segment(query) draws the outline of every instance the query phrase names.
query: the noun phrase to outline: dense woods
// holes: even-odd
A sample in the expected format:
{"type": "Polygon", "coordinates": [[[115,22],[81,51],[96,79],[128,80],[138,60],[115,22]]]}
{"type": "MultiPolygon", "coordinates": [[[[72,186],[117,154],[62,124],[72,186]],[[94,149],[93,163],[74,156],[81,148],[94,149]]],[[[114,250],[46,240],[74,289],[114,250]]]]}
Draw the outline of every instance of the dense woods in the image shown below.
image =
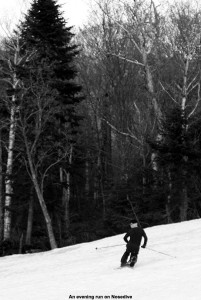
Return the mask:
{"type": "Polygon", "coordinates": [[[89,241],[124,232],[130,218],[137,218],[143,227],[201,218],[201,106],[200,95],[201,73],[201,7],[192,2],[183,1],[164,8],[152,1],[133,0],[120,2],[109,0],[97,1],[88,24],[75,33],[73,28],[69,27],[56,0],[34,0],[24,19],[10,37],[1,41],[0,56],[0,109],[0,229],[1,255],[51,249],[89,241]]]}

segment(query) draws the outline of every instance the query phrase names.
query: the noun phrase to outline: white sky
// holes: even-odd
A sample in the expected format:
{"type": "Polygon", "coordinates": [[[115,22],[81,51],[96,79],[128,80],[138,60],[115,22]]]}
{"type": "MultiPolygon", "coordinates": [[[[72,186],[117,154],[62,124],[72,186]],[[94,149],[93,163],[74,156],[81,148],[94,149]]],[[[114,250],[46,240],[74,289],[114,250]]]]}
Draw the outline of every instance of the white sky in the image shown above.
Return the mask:
{"type": "MultiPolygon", "coordinates": [[[[11,28],[13,28],[14,24],[17,24],[19,19],[22,19],[22,15],[26,12],[29,7],[32,0],[0,0],[0,37],[3,36],[8,35],[12,32],[11,28]]],[[[58,0],[58,3],[62,5],[62,10],[64,13],[64,18],[68,21],[68,25],[77,27],[82,26],[82,24],[87,22],[88,12],[90,5],[93,6],[95,0],[58,0]]],[[[163,3],[179,1],[187,1],[185,0],[155,0],[155,3],[163,3]]]]}
{"type": "MultiPolygon", "coordinates": [[[[7,35],[15,22],[16,24],[20,18],[21,18],[23,13],[26,12],[29,7],[29,6],[32,1],[30,0],[0,0],[0,35],[7,35]]],[[[64,11],[64,18],[68,21],[68,25],[72,25],[77,27],[81,26],[87,19],[88,4],[87,6],[87,4],[89,0],[59,0],[58,3],[62,5],[62,11],[64,11]]]]}

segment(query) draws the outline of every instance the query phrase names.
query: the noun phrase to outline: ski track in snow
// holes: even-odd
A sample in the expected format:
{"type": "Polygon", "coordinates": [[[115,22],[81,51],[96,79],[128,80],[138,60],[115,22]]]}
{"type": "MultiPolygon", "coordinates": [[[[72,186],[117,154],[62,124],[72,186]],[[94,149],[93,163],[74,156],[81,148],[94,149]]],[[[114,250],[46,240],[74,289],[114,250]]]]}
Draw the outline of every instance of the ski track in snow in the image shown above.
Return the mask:
{"type": "Polygon", "coordinates": [[[88,299],[106,299],[141,300],[201,300],[201,220],[194,220],[192,221],[146,228],[148,239],[147,247],[153,250],[159,251],[177,257],[175,258],[152,251],[148,249],[141,249],[138,257],[138,261],[134,268],[118,268],[120,263],[120,259],[125,249],[123,238],[124,234],[96,241],[58,249],[42,253],[22,255],[14,255],[0,258],[0,300],[63,300],[72,299],[69,295],[81,300],[80,296],[84,296],[88,299]],[[97,249],[95,248],[118,245],[122,243],[122,246],[97,249]],[[126,296],[123,298],[113,298],[112,295],[117,296],[126,296]]]}

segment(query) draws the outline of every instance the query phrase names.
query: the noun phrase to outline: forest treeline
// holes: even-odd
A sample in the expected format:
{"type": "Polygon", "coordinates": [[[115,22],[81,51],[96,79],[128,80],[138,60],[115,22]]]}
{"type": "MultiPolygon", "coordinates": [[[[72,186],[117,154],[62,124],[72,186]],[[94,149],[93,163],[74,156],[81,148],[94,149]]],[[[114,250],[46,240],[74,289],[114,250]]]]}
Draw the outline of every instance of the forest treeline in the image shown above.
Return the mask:
{"type": "Polygon", "coordinates": [[[142,227],[188,220],[201,217],[201,97],[200,93],[201,75],[201,7],[193,2],[182,1],[163,8],[152,0],[148,1],[137,0],[129,1],[97,0],[88,24],[75,33],[63,17],[61,9],[56,0],[34,0],[29,10],[12,35],[1,41],[0,56],[0,196],[0,230],[1,254],[20,253],[51,249],[89,241],[124,232],[130,218],[136,218],[142,227]]]}

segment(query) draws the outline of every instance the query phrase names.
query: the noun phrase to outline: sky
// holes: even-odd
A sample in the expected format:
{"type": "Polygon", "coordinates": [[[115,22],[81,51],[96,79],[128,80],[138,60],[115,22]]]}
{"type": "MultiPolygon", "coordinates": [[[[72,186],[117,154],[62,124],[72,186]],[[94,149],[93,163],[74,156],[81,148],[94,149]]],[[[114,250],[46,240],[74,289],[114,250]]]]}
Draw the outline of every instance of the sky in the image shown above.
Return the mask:
{"type": "MultiPolygon", "coordinates": [[[[22,16],[27,10],[32,0],[0,0],[0,37],[8,35],[12,32],[11,28],[13,28],[14,24],[18,23],[18,20],[22,18],[22,16]]],[[[87,23],[88,15],[89,8],[95,4],[96,0],[58,0],[58,3],[62,5],[62,9],[64,13],[64,18],[68,21],[68,25],[73,26],[77,28],[81,26],[85,23],[87,23]]],[[[156,4],[163,3],[163,4],[169,2],[174,4],[175,0],[154,0],[156,4]]],[[[122,1],[130,1],[128,0],[121,0],[122,1]]],[[[184,0],[176,0],[179,1],[186,1],[184,0]]],[[[115,0],[118,2],[119,0],[115,0]]]]}
{"type": "Polygon", "coordinates": [[[200,253],[201,249],[201,219],[174,224],[144,228],[148,238],[147,248],[141,249],[138,256],[138,260],[134,268],[126,267],[120,269],[120,259],[125,250],[125,243],[123,239],[124,234],[111,237],[95,241],[57,249],[50,251],[33,254],[5,256],[0,258],[0,300],[130,300],[201,300],[201,288],[200,284],[201,274],[201,257],[200,253]]]}
{"type": "MultiPolygon", "coordinates": [[[[22,18],[23,13],[25,13],[29,6],[32,1],[30,0],[0,0],[0,36],[9,34],[10,28],[12,28],[14,23],[15,25],[18,20],[22,18]]],[[[89,0],[59,0],[58,3],[62,5],[62,10],[64,13],[64,18],[68,21],[68,25],[78,27],[82,25],[87,19],[88,7],[89,0]]]]}

